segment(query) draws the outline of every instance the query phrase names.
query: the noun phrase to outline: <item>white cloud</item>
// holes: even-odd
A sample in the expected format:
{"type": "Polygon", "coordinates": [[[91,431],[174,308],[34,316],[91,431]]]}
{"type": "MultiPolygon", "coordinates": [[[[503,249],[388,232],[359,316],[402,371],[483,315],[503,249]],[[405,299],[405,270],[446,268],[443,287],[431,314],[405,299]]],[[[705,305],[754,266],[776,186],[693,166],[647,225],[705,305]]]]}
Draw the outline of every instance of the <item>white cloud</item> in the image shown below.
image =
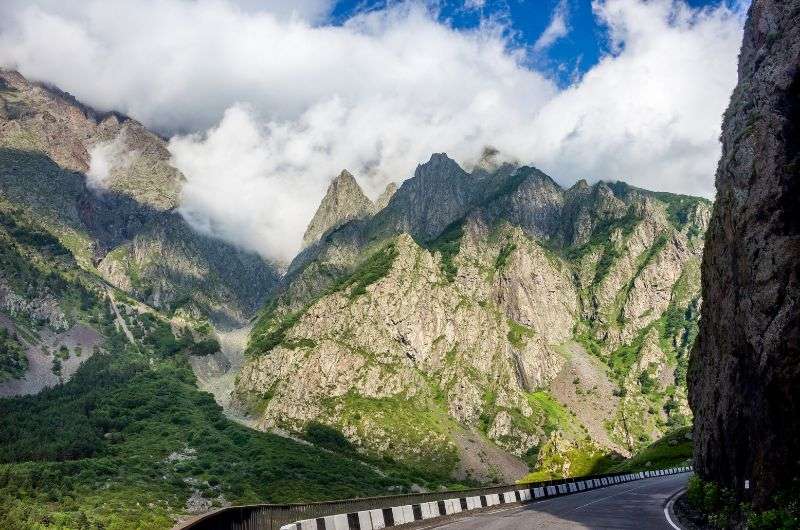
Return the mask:
{"type": "Polygon", "coordinates": [[[79,3],[9,0],[0,4],[0,64],[15,65],[27,76],[51,81],[97,108],[121,110],[166,133],[181,132],[169,144],[175,163],[187,176],[182,212],[196,227],[274,258],[289,259],[299,246],[303,232],[330,179],[343,168],[350,169],[373,197],[391,180],[400,182],[433,152],[445,151],[464,163],[475,159],[485,145],[494,145],[510,157],[535,164],[566,185],[578,178],[620,178],[642,187],[711,196],[721,116],[736,80],[736,58],[741,37],[741,13],[722,6],[698,10],[672,0],[595,0],[595,14],[607,28],[615,51],[563,91],[529,65],[525,51],[510,44],[498,22],[488,22],[473,30],[458,31],[440,23],[423,3],[391,3],[387,8],[357,15],[338,28],[321,22],[332,4],[307,0],[302,11],[281,11],[282,2],[234,2],[223,0],[89,0],[79,3]]]}
{"type": "Polygon", "coordinates": [[[311,22],[320,22],[324,20],[334,7],[335,0],[231,0],[234,4],[244,11],[250,13],[270,13],[282,19],[302,19],[311,22]]]}
{"type": "Polygon", "coordinates": [[[553,12],[550,22],[543,32],[534,43],[534,51],[540,52],[545,50],[554,44],[558,40],[567,35],[569,31],[568,24],[568,7],[567,0],[560,0],[553,12]]]}
{"type": "Polygon", "coordinates": [[[482,9],[485,5],[485,0],[465,0],[464,5],[465,9],[471,10],[475,10],[482,9]]]}
{"type": "MultiPolygon", "coordinates": [[[[694,11],[682,3],[666,1],[609,0],[593,3],[595,14],[607,25],[617,53],[604,58],[579,81],[565,90],[543,107],[537,118],[538,127],[530,141],[536,148],[533,157],[542,168],[568,180],[583,175],[591,178],[620,179],[647,188],[709,196],[713,196],[713,176],[720,153],[719,137],[721,118],[737,78],[736,61],[741,39],[742,13],[722,7],[694,11]]],[[[519,145],[518,150],[525,150],[527,145],[519,145]]]]}
{"type": "Polygon", "coordinates": [[[138,155],[138,151],[129,151],[126,145],[124,134],[120,134],[111,140],[95,144],[89,151],[90,157],[90,167],[86,174],[88,184],[92,189],[102,190],[107,188],[107,184],[113,170],[118,169],[123,169],[132,165],[138,155]]]}

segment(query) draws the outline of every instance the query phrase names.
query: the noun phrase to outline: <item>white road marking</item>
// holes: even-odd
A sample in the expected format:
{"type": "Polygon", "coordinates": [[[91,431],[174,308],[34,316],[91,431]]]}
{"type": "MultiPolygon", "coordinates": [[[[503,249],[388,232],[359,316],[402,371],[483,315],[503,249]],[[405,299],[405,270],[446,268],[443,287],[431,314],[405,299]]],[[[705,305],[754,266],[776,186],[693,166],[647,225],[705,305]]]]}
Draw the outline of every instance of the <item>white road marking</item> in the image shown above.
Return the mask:
{"type": "Polygon", "coordinates": [[[667,521],[673,529],[678,530],[682,530],[682,528],[674,522],[670,515],[670,510],[678,496],[686,489],[683,488],[671,496],[664,508],[664,514],[667,521]]]}

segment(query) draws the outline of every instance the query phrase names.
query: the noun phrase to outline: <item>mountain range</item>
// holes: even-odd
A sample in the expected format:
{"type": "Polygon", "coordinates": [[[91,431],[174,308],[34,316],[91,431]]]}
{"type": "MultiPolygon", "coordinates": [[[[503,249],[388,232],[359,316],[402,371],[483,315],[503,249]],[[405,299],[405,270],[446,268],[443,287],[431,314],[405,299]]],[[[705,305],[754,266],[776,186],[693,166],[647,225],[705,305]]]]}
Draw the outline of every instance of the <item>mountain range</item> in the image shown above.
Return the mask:
{"type": "Polygon", "coordinates": [[[691,424],[686,398],[686,369],[700,314],[700,262],[712,204],[705,199],[639,189],[620,182],[579,182],[566,189],[535,167],[501,161],[490,148],[475,167],[466,169],[443,153],[435,154],[397,187],[393,183],[373,202],[346,169],[334,178],[303,238],[303,249],[286,268],[193,229],[180,214],[183,175],[171,165],[165,140],[128,116],[94,111],[53,86],[28,81],[17,72],[0,70],[0,326],[0,396],[26,396],[2,401],[0,476],[6,513],[45,513],[44,504],[26,486],[39,469],[18,462],[35,462],[51,471],[53,494],[69,516],[109,520],[102,508],[113,493],[117,508],[135,518],[143,515],[127,498],[148,498],[153,527],[220,503],[298,500],[468,484],[566,476],[610,469],[670,431],[691,424]],[[92,492],[105,483],[111,493],[64,501],[71,462],[93,472],[79,484],[92,492]]]}
{"type": "Polygon", "coordinates": [[[470,174],[444,154],[435,154],[398,188],[384,208],[370,215],[362,192],[347,172],[335,178],[315,218],[315,231],[325,233],[295,258],[253,329],[235,389],[237,401],[261,428],[301,433],[314,422],[333,427],[368,452],[407,458],[426,469],[436,459],[443,473],[472,478],[514,480],[531,468],[550,476],[587,471],[611,455],[628,455],[674,428],[688,424],[690,416],[686,402],[686,367],[699,316],[699,266],[711,204],[703,199],[639,190],[620,182],[587,184],[584,180],[565,190],[536,168],[509,164],[475,168],[470,174]],[[333,209],[332,205],[352,204],[353,210],[333,209]]]}

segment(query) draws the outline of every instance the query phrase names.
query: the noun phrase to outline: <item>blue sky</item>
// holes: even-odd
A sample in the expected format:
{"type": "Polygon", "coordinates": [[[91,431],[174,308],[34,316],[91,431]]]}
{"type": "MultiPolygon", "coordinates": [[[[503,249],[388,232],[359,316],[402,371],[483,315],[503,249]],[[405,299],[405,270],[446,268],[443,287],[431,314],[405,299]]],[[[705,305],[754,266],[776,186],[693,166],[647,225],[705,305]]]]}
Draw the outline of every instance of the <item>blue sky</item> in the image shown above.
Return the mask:
{"type": "MultiPolygon", "coordinates": [[[[529,58],[537,69],[546,71],[563,86],[572,82],[576,76],[584,73],[597,63],[601,56],[608,52],[606,29],[600,25],[593,13],[591,0],[482,0],[455,0],[443,0],[434,4],[438,6],[441,21],[455,28],[473,28],[479,25],[482,19],[494,17],[503,21],[512,30],[514,41],[523,46],[531,47],[548,26],[559,3],[564,1],[569,32],[542,53],[531,53],[529,58]],[[480,7],[469,7],[471,3],[484,4],[480,7]]],[[[332,23],[341,23],[358,11],[384,8],[388,0],[340,0],[336,4],[331,15],[332,23]]],[[[718,6],[720,1],[706,0],[685,0],[688,5],[698,8],[718,6]]]]}

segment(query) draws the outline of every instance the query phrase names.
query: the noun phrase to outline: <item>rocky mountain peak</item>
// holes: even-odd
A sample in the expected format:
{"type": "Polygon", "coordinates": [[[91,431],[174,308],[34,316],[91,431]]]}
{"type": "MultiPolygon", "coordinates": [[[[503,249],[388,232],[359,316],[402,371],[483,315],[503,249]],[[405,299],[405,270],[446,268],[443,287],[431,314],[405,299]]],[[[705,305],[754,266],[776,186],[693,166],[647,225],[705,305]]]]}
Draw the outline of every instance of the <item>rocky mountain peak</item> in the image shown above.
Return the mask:
{"type": "Polygon", "coordinates": [[[423,181],[427,184],[432,184],[432,181],[450,181],[454,182],[465,178],[469,176],[467,172],[454,160],[445,153],[433,153],[428,162],[418,165],[415,171],[414,177],[408,181],[410,183],[414,181],[423,181]]]}
{"type": "Polygon", "coordinates": [[[574,192],[584,192],[589,191],[590,187],[586,179],[580,179],[567,191],[574,192]]]}
{"type": "Polygon", "coordinates": [[[319,240],[325,233],[351,220],[365,217],[373,213],[375,206],[365,194],[351,173],[344,169],[331,183],[317,211],[308,226],[303,238],[303,245],[308,246],[319,240]]]}
{"type": "Polygon", "coordinates": [[[232,321],[243,321],[258,307],[276,279],[276,270],[261,258],[195,232],[175,210],[179,204],[184,177],[171,163],[165,140],[136,121],[116,112],[99,112],[56,87],[31,81],[17,72],[0,70],[0,196],[27,214],[39,219],[71,251],[80,265],[126,293],[158,309],[194,311],[196,307],[213,308],[216,317],[232,321]]]}
{"type": "Polygon", "coordinates": [[[169,163],[170,156],[164,140],[144,127],[141,123],[115,112],[103,113],[81,103],[70,94],[55,87],[29,81],[18,72],[0,70],[0,148],[42,152],[62,168],[86,174],[95,190],[101,189],[130,197],[141,204],[159,211],[167,211],[178,207],[184,176],[169,163]]]}
{"type": "Polygon", "coordinates": [[[405,181],[396,192],[389,206],[379,213],[378,226],[395,233],[406,232],[417,238],[425,240],[438,236],[449,224],[465,215],[471,204],[470,176],[459,164],[444,153],[434,153],[429,161],[418,166],[413,177],[405,181]]]}
{"type": "Polygon", "coordinates": [[[379,211],[386,207],[396,192],[398,188],[397,184],[391,181],[386,187],[379,197],[375,200],[375,212],[379,211]]]}

